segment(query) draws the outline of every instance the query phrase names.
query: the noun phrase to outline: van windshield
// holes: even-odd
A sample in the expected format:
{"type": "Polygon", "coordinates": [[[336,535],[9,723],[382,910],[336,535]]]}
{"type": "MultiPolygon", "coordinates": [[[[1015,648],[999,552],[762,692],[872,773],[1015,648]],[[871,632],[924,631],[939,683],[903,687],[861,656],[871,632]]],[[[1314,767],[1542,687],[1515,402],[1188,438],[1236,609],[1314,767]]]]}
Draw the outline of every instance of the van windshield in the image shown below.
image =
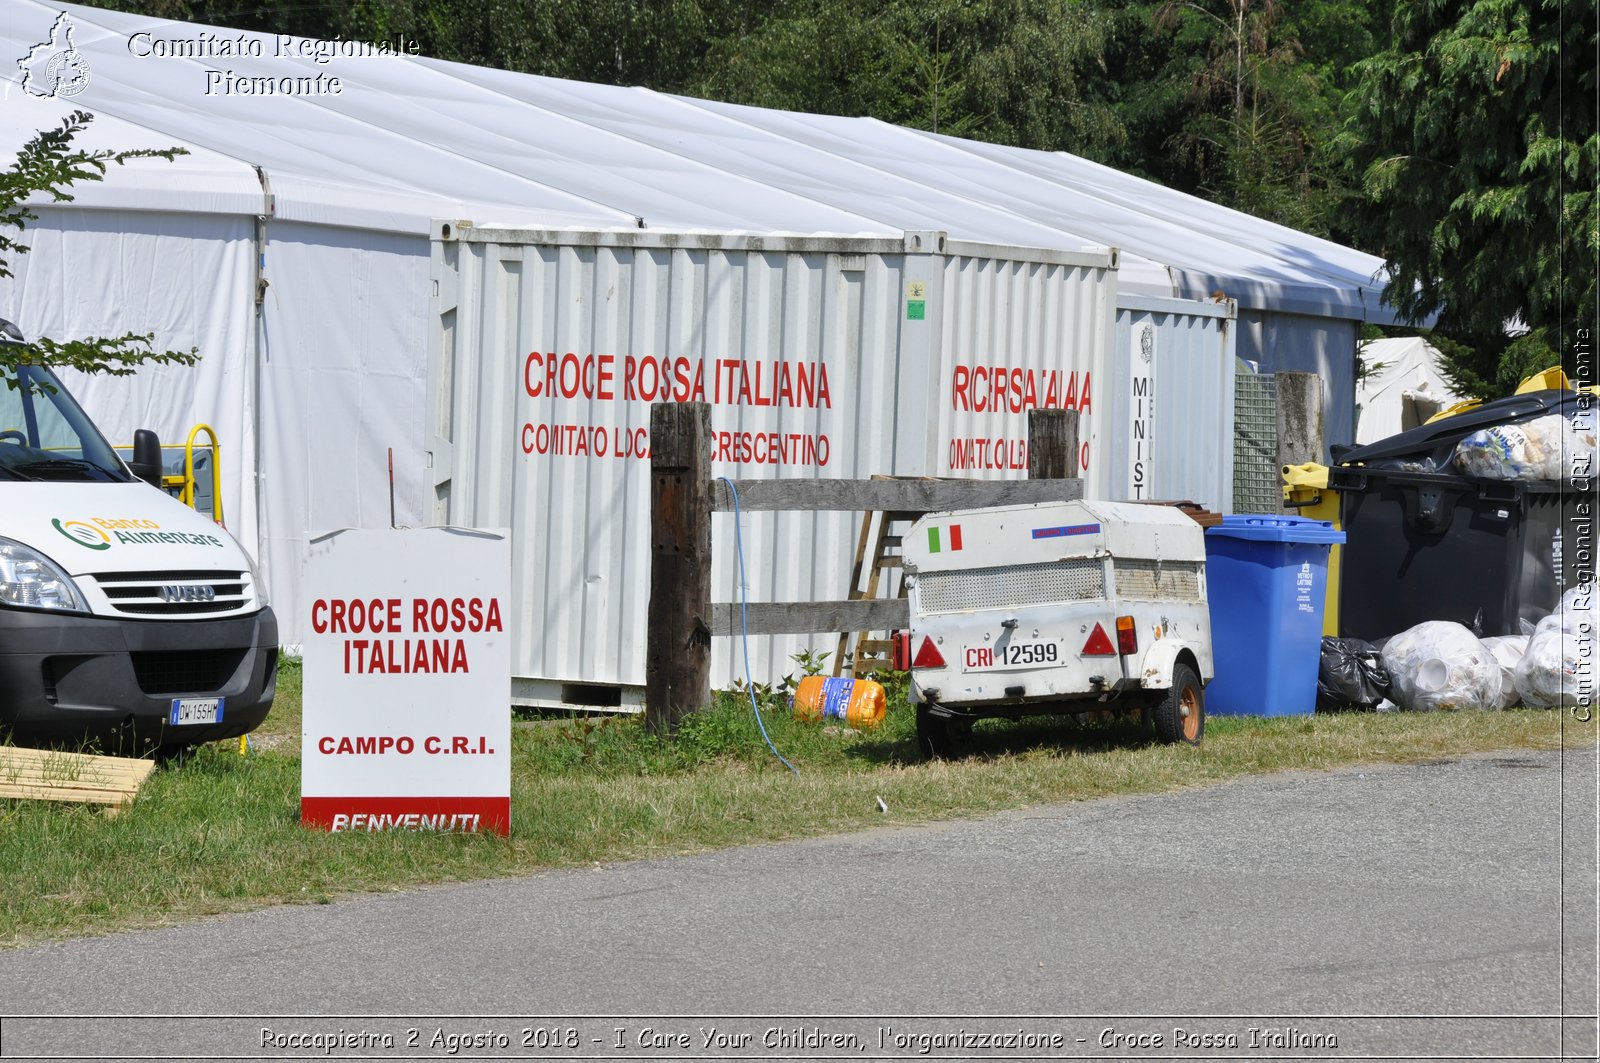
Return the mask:
{"type": "Polygon", "coordinates": [[[0,366],[0,478],[18,480],[127,482],[133,479],[114,451],[49,369],[39,366],[24,365],[15,367],[0,366]]]}

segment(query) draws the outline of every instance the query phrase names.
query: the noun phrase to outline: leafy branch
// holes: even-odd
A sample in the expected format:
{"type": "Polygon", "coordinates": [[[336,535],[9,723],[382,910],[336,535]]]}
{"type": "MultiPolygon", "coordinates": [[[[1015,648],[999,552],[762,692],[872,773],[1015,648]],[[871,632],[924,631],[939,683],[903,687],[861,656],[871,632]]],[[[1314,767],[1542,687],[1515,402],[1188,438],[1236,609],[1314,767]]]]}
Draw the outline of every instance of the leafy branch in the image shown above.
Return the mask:
{"type": "MultiPolygon", "coordinates": [[[[170,161],[187,152],[184,148],[116,150],[84,150],[73,146],[74,139],[94,118],[89,112],[78,110],[69,114],[59,126],[39,132],[21,148],[12,167],[0,172],[0,279],[14,276],[7,259],[31,249],[19,239],[29,223],[39,220],[26,203],[42,196],[58,203],[75,199],[68,187],[76,183],[103,180],[110,164],[121,165],[132,159],[161,158],[170,161]]],[[[117,337],[59,341],[41,337],[23,343],[0,342],[0,367],[31,363],[71,368],[90,373],[129,375],[142,363],[193,364],[198,358],[196,348],[186,352],[154,350],[154,334],[129,333],[117,337]]]]}

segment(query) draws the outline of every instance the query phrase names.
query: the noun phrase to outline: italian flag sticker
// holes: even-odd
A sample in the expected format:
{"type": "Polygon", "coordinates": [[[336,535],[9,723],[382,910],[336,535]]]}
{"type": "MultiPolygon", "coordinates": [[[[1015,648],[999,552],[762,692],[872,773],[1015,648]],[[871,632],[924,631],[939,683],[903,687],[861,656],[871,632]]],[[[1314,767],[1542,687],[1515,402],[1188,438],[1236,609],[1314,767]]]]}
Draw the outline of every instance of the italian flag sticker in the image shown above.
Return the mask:
{"type": "Polygon", "coordinates": [[[946,544],[951,551],[958,551],[962,549],[962,543],[961,528],[959,524],[954,524],[943,530],[945,534],[942,541],[940,527],[929,527],[928,532],[928,544],[930,553],[939,553],[946,544]]]}

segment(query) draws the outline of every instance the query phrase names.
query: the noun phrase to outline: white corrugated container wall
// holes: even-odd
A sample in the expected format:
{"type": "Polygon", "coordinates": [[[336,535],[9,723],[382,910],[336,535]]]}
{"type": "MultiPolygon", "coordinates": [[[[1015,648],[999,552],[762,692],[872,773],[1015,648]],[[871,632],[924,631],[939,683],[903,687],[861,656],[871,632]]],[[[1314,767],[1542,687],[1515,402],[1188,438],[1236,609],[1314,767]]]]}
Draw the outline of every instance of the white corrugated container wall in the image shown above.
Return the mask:
{"type": "Polygon", "coordinates": [[[1116,334],[1104,399],[1111,414],[1101,440],[1108,467],[1102,497],[1114,500],[1192,500],[1220,513],[1233,512],[1233,403],[1237,312],[1233,301],[1197,301],[1122,293],[1118,295],[1116,334]]]}
{"type": "MultiPolygon", "coordinates": [[[[713,477],[867,478],[875,474],[1025,478],[1028,408],[1084,406],[1081,431],[1090,492],[1099,473],[1091,390],[1103,370],[1114,322],[1115,253],[1103,248],[1077,253],[958,244],[939,233],[906,233],[901,239],[631,231],[533,231],[436,224],[433,251],[435,333],[430,354],[428,458],[434,490],[433,522],[513,529],[514,702],[533,705],[586,703],[637,706],[643,682],[649,527],[648,424],[652,402],[702,400],[712,404],[713,477]]],[[[845,597],[860,514],[746,513],[739,518],[750,601],[806,601],[845,597]]],[[[764,684],[799,670],[790,657],[807,647],[832,651],[836,634],[751,639],[753,680],[764,684]]],[[[737,602],[740,592],[732,513],[713,519],[714,599],[737,602]]],[[[713,647],[713,683],[722,688],[745,676],[738,640],[719,637],[713,647]]]]}

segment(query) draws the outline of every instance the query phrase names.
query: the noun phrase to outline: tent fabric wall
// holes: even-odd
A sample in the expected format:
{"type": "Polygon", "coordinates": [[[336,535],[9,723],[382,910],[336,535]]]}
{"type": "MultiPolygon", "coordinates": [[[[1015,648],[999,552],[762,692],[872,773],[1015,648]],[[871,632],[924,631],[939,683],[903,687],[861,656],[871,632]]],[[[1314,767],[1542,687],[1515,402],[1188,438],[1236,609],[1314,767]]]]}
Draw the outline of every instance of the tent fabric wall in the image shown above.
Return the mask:
{"type": "Polygon", "coordinates": [[[223,508],[230,529],[248,543],[255,537],[254,505],[244,486],[254,484],[255,424],[238,414],[238,398],[248,387],[253,331],[248,299],[254,283],[253,220],[230,215],[38,208],[39,220],[26,231],[31,251],[12,260],[13,277],[0,304],[0,316],[11,317],[26,335],[47,335],[61,339],[154,332],[157,349],[198,350],[201,359],[195,367],[154,366],[141,369],[136,387],[129,378],[61,372],[62,379],[115,445],[129,445],[137,428],[156,429],[164,444],[182,444],[196,420],[210,422],[218,434],[225,465],[223,508]]]}
{"type": "Polygon", "coordinates": [[[395,452],[395,522],[402,527],[423,525],[421,443],[424,439],[429,241],[417,236],[278,221],[267,226],[266,263],[270,283],[264,298],[261,389],[263,504],[260,557],[289,641],[299,641],[297,618],[305,615],[299,593],[305,546],[310,537],[337,528],[378,528],[390,526],[388,452],[395,452]]]}

